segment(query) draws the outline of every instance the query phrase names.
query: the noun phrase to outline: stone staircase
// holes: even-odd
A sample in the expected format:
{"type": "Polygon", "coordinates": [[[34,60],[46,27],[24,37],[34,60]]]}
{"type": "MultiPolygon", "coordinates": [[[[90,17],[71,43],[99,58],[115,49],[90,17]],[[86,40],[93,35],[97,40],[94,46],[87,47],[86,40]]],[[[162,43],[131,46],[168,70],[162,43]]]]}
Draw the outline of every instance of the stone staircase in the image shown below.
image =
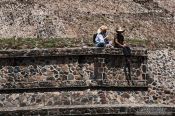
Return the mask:
{"type": "Polygon", "coordinates": [[[175,107],[164,105],[152,105],[145,99],[150,96],[147,94],[148,88],[148,84],[152,82],[147,69],[147,53],[146,49],[140,48],[132,48],[132,69],[131,80],[128,80],[124,72],[124,57],[121,49],[99,48],[66,48],[64,49],[48,49],[26,50],[18,50],[0,51],[0,115],[5,116],[47,116],[70,115],[146,115],[151,114],[166,115],[172,115],[175,111],[175,107]]]}
{"type": "MultiPolygon", "coordinates": [[[[0,55],[1,59],[0,64],[0,102],[0,115],[15,116],[21,115],[24,116],[38,115],[42,116],[71,115],[83,115],[120,114],[126,113],[128,114],[135,113],[135,110],[131,111],[128,111],[129,106],[121,105],[123,99],[132,97],[132,92],[128,91],[140,91],[142,92],[147,91],[148,83],[147,79],[149,78],[147,70],[147,51],[144,49],[132,49],[132,80],[128,80],[127,76],[124,72],[124,57],[121,49],[86,48],[76,48],[68,49],[49,49],[27,50],[18,50],[0,51],[0,55]]],[[[125,104],[129,103],[136,102],[140,99],[125,101],[125,104]]],[[[136,105],[133,109],[138,107],[136,105]]]]}

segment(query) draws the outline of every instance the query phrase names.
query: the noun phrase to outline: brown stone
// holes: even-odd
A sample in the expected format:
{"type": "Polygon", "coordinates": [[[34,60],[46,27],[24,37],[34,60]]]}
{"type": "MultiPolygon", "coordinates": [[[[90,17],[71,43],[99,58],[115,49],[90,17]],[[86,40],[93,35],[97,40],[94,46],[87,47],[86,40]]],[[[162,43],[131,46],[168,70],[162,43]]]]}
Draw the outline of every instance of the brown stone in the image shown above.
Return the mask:
{"type": "Polygon", "coordinates": [[[90,67],[88,67],[90,71],[94,71],[94,65],[92,64],[90,65],[88,66],[90,67]]]}
{"type": "Polygon", "coordinates": [[[7,81],[7,79],[5,78],[0,78],[0,83],[6,83],[7,81]]]}
{"type": "Polygon", "coordinates": [[[165,91],[164,89],[164,93],[167,94],[171,94],[171,90],[166,89],[165,91]]]}
{"type": "Polygon", "coordinates": [[[151,90],[149,93],[149,95],[155,95],[156,94],[156,90],[151,90]]]}
{"type": "Polygon", "coordinates": [[[74,78],[75,76],[75,80],[82,80],[83,78],[79,75],[75,75],[74,78]]]}
{"type": "MultiPolygon", "coordinates": [[[[33,77],[33,80],[40,81],[44,81],[45,79],[46,78],[42,75],[37,75],[33,77]]],[[[31,81],[32,81],[32,80],[31,79],[31,81]]]]}
{"type": "Polygon", "coordinates": [[[124,80],[126,78],[124,76],[120,75],[118,75],[118,80],[124,80]]]}
{"type": "Polygon", "coordinates": [[[121,97],[128,98],[129,100],[130,96],[128,92],[127,94],[126,92],[122,94],[121,97]]]}
{"type": "Polygon", "coordinates": [[[75,75],[78,75],[79,74],[77,70],[73,71],[74,76],[75,75]]]}
{"type": "Polygon", "coordinates": [[[72,74],[68,74],[68,75],[67,79],[70,80],[74,80],[74,75],[72,74]]]}
{"type": "Polygon", "coordinates": [[[62,71],[68,73],[69,72],[69,68],[67,64],[61,66],[62,71]]]}

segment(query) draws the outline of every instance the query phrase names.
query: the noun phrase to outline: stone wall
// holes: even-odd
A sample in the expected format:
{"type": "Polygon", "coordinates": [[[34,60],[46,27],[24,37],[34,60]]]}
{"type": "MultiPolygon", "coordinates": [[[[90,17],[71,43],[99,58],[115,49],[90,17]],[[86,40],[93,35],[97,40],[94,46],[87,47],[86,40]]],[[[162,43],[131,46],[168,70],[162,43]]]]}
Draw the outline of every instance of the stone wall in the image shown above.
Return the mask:
{"type": "Polygon", "coordinates": [[[119,25],[126,28],[126,38],[143,39],[165,42],[170,41],[170,42],[174,41],[175,20],[174,15],[174,0],[166,0],[168,1],[160,0],[107,0],[109,1],[101,0],[91,1],[73,0],[60,0],[62,1],[54,0],[0,0],[0,37],[3,38],[19,37],[24,38],[46,38],[57,37],[66,38],[64,37],[73,38],[88,38],[92,38],[92,34],[95,33],[99,26],[103,24],[108,25],[111,38],[112,40],[115,28],[119,25]]]}
{"type": "Polygon", "coordinates": [[[168,48],[170,49],[162,49],[151,51],[148,52],[148,58],[149,56],[148,65],[151,77],[153,82],[149,85],[148,93],[150,100],[151,103],[159,103],[163,104],[174,105],[175,103],[175,66],[175,50],[168,48]]]}
{"type": "MultiPolygon", "coordinates": [[[[124,58],[121,49],[101,49],[77,48],[75,49],[53,49],[31,50],[16,50],[0,51],[0,115],[53,115],[76,114],[107,114],[118,114],[141,115],[143,112],[155,114],[172,115],[175,110],[175,55],[175,51],[171,49],[148,50],[148,59],[145,50],[134,48],[132,52],[132,81],[128,80],[124,71],[124,58]],[[148,68],[144,65],[148,63],[148,68]]],[[[103,24],[107,25],[109,29],[110,38],[113,38],[114,30],[118,25],[125,27],[125,38],[145,39],[154,42],[171,42],[173,45],[175,34],[174,36],[175,24],[174,8],[175,3],[174,0],[84,0],[30,0],[0,0],[0,38],[7,38],[15,37],[28,38],[66,38],[84,38],[89,41],[88,38],[92,38],[92,34],[96,32],[97,28],[103,24]]]]}
{"type": "MultiPolygon", "coordinates": [[[[145,92],[139,91],[139,87],[145,91],[148,86],[147,80],[150,78],[148,74],[147,65],[147,51],[142,48],[133,48],[132,53],[131,75],[131,79],[128,78],[128,74],[124,73],[125,61],[125,57],[124,57],[121,49],[107,48],[76,48],[68,49],[49,49],[27,50],[16,50],[0,51],[1,60],[0,63],[0,94],[0,110],[1,114],[6,113],[6,111],[13,111],[8,115],[12,115],[16,112],[19,115],[21,111],[23,112],[26,107],[27,111],[30,115],[30,107],[35,109],[37,112],[37,109],[42,107],[48,109],[49,114],[54,112],[49,110],[50,108],[57,107],[58,105],[66,108],[69,107],[75,108],[82,104],[83,107],[89,107],[90,105],[109,104],[132,103],[136,102],[141,103],[143,98],[138,98],[145,92]],[[132,90],[137,90],[136,92],[137,96],[132,96],[132,90]],[[130,89],[130,92],[122,92],[122,87],[125,91],[130,89]]],[[[93,111],[97,113],[101,108],[97,107],[97,111],[93,111]]],[[[71,114],[68,109],[67,113],[71,114]]],[[[88,109],[86,108],[83,111],[88,109]]]]}
{"type": "Polygon", "coordinates": [[[150,51],[145,51],[145,49],[132,48],[132,77],[134,84],[129,80],[129,85],[127,79],[123,72],[124,68],[124,57],[121,49],[86,48],[74,48],[72,49],[59,49],[25,50],[18,50],[0,51],[1,61],[0,60],[1,68],[1,80],[0,78],[1,85],[0,94],[0,114],[17,115],[68,115],[79,114],[83,115],[98,114],[117,114],[140,115],[144,114],[147,115],[151,114],[162,115],[173,115],[175,112],[175,81],[174,66],[175,61],[174,56],[175,54],[174,50],[169,49],[150,51]],[[103,73],[103,70],[108,75],[99,77],[95,74],[103,73]],[[138,84],[138,83],[146,81],[146,85],[144,83],[138,84]],[[94,69],[98,68],[97,73],[94,69]],[[144,72],[146,68],[146,71],[147,77],[144,72]],[[104,70],[100,68],[104,66],[104,70]],[[147,69],[147,62],[149,67],[147,69]],[[146,76],[146,80],[144,80],[145,76],[146,76]],[[146,62],[146,67],[144,65],[146,62]]]}
{"type": "Polygon", "coordinates": [[[147,81],[146,81],[148,77],[146,51],[142,50],[133,50],[133,53],[131,69],[131,73],[132,82],[128,81],[131,80],[128,75],[128,71],[124,71],[125,69],[128,70],[125,66],[125,59],[122,55],[122,51],[119,49],[88,48],[75,48],[73,49],[61,49],[39,50],[31,50],[23,51],[25,50],[17,51],[0,51],[1,59],[0,66],[1,66],[0,70],[1,78],[1,89],[19,89],[44,88],[55,87],[59,88],[64,87],[76,87],[113,86],[147,86],[147,81]]]}

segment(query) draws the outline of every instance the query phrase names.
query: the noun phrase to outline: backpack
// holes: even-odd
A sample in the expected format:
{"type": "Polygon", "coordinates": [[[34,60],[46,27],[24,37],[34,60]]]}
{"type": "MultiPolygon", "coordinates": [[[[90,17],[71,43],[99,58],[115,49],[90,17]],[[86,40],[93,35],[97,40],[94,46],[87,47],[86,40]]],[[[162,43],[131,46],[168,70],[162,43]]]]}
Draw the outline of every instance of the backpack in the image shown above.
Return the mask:
{"type": "Polygon", "coordinates": [[[96,43],[96,39],[95,41],[97,34],[98,33],[94,34],[93,35],[93,41],[94,45],[96,43]]]}

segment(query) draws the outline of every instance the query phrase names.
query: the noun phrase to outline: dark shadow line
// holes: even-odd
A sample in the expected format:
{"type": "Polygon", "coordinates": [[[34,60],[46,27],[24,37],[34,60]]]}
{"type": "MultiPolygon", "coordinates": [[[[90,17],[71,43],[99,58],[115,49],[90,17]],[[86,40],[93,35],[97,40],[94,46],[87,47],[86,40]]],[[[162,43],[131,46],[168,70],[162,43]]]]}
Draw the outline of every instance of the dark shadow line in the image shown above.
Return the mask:
{"type": "Polygon", "coordinates": [[[11,93],[9,94],[16,93],[25,93],[40,92],[54,92],[69,91],[83,91],[88,90],[88,89],[93,91],[94,90],[110,91],[147,91],[148,89],[149,88],[145,86],[143,87],[121,87],[107,86],[109,87],[103,86],[94,86],[92,87],[71,87],[55,88],[38,88],[22,89],[5,89],[1,90],[3,89],[0,90],[0,94],[7,94],[11,93]]]}

